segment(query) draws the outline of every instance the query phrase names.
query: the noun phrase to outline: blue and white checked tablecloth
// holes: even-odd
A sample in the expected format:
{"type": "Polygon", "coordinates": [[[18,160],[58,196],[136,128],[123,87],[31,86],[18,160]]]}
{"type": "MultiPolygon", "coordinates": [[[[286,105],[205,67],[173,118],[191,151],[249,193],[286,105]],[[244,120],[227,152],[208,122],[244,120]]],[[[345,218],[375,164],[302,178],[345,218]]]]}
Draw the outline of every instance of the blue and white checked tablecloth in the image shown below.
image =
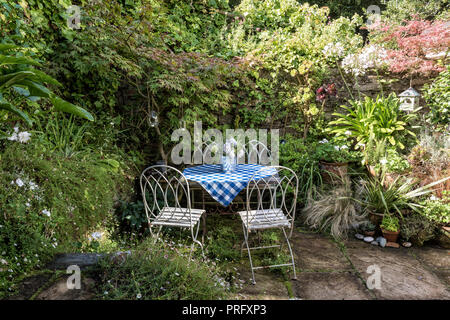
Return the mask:
{"type": "Polygon", "coordinates": [[[230,173],[223,172],[220,163],[216,165],[202,165],[186,168],[183,172],[187,180],[194,181],[198,183],[217,201],[225,207],[229,205],[233,200],[247,185],[254,174],[259,170],[263,168],[268,169],[258,172],[254,179],[266,178],[277,174],[276,169],[256,164],[238,164],[236,170],[230,173]]]}

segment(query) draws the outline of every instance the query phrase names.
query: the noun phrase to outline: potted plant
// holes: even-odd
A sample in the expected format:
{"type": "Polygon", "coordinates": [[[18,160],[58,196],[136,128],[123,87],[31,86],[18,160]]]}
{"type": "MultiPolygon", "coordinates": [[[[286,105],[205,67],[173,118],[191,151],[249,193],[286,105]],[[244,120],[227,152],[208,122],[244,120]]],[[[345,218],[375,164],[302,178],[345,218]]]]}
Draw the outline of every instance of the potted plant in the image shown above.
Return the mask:
{"type": "Polygon", "coordinates": [[[363,228],[364,234],[365,236],[369,236],[373,237],[375,235],[376,229],[376,225],[371,222],[369,222],[365,224],[363,228]]]}
{"type": "Polygon", "coordinates": [[[383,234],[383,237],[389,242],[397,242],[398,236],[400,232],[399,219],[395,216],[391,214],[384,214],[382,222],[380,226],[383,234]]]}
{"type": "Polygon", "coordinates": [[[375,224],[380,223],[384,215],[394,212],[401,216],[408,210],[419,212],[422,207],[418,202],[418,198],[433,191],[432,187],[442,183],[450,179],[450,176],[422,187],[415,189],[413,189],[415,183],[410,179],[403,179],[399,175],[391,184],[387,185],[384,183],[385,176],[384,172],[380,177],[371,177],[367,180],[361,180],[361,184],[363,189],[363,202],[364,210],[371,215],[371,222],[375,224]]]}
{"type": "Polygon", "coordinates": [[[348,166],[349,162],[358,161],[361,157],[361,153],[357,151],[353,151],[345,140],[334,138],[330,141],[324,139],[316,146],[315,155],[319,162],[320,169],[322,170],[322,178],[328,182],[334,182],[336,179],[341,180],[347,175],[348,166]]]}

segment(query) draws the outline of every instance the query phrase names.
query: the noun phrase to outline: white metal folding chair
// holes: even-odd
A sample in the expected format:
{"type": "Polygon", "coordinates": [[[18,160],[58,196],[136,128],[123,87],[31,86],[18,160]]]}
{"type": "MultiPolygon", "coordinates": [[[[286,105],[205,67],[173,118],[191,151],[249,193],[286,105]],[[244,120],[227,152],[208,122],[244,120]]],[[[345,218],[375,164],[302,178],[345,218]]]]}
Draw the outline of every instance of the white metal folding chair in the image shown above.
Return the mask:
{"type": "Polygon", "coordinates": [[[190,257],[191,258],[195,243],[199,245],[203,253],[203,246],[201,242],[197,240],[200,219],[205,210],[191,208],[191,201],[189,184],[182,172],[177,169],[170,166],[162,165],[155,165],[145,169],[142,173],[140,179],[140,183],[145,210],[147,217],[151,235],[155,237],[156,242],[163,226],[172,227],[186,228],[190,229],[193,242],[191,246],[190,257]],[[153,227],[158,228],[156,235],[153,232],[153,227]]]}
{"type": "Polygon", "coordinates": [[[247,248],[254,285],[256,283],[255,279],[254,270],[258,269],[275,267],[292,266],[294,275],[294,279],[296,279],[296,274],[294,258],[289,240],[292,234],[294,223],[298,189],[298,178],[294,171],[288,168],[280,166],[267,166],[257,171],[251,178],[246,190],[246,202],[247,210],[238,212],[243,222],[244,241],[241,248],[241,253],[244,249],[244,244],[247,248]],[[254,267],[251,254],[251,250],[279,247],[281,251],[283,242],[276,245],[255,247],[251,248],[249,245],[249,234],[260,230],[273,229],[281,229],[284,235],[291,257],[291,263],[266,266],[262,266],[254,267]],[[277,174],[267,178],[257,179],[267,170],[272,170],[276,169],[277,174]],[[256,196],[256,200],[250,201],[256,196]],[[287,228],[288,234],[286,232],[287,228]]]}

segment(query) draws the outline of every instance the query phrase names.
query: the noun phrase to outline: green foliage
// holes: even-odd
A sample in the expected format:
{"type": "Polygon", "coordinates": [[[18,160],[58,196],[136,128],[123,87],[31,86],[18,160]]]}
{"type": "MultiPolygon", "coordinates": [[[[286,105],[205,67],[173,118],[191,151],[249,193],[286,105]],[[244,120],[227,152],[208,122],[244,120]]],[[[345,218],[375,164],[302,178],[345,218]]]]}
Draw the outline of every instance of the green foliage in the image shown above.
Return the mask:
{"type": "Polygon", "coordinates": [[[383,229],[387,231],[395,232],[399,231],[399,220],[396,216],[389,214],[385,214],[383,217],[382,222],[380,226],[383,229]]]}
{"type": "Polygon", "coordinates": [[[369,221],[363,225],[363,230],[366,231],[371,232],[376,230],[376,225],[375,225],[369,221]]]}
{"type": "Polygon", "coordinates": [[[322,179],[320,171],[318,159],[309,154],[311,149],[317,147],[314,144],[310,145],[302,139],[291,137],[293,136],[288,136],[284,144],[280,144],[280,164],[291,168],[297,175],[299,179],[298,201],[301,203],[305,201],[308,193],[313,186],[322,186],[322,179]]]}
{"type": "Polygon", "coordinates": [[[73,117],[65,117],[52,116],[42,119],[40,117],[36,117],[37,129],[39,144],[43,147],[43,151],[48,152],[57,152],[69,158],[78,154],[83,151],[87,151],[88,148],[85,137],[87,133],[92,126],[88,123],[78,124],[73,117]]]}
{"type": "Polygon", "coordinates": [[[152,239],[148,239],[136,248],[129,256],[125,253],[123,257],[111,261],[109,257],[100,263],[101,284],[99,288],[99,296],[104,299],[133,300],[148,300],[152,299],[165,300],[213,300],[227,297],[225,281],[219,277],[217,270],[210,263],[206,263],[195,260],[189,263],[188,253],[182,252],[180,248],[174,247],[169,244],[153,243],[152,239]]]}
{"type": "Polygon", "coordinates": [[[425,241],[432,240],[435,236],[437,228],[437,225],[430,220],[424,218],[422,214],[416,213],[407,216],[402,219],[400,225],[400,235],[405,239],[414,243],[414,245],[419,246],[423,245],[425,241]]]}
{"type": "Polygon", "coordinates": [[[228,261],[240,261],[241,255],[239,251],[240,241],[241,240],[236,233],[230,226],[225,225],[221,225],[216,228],[214,228],[214,232],[210,234],[205,244],[207,252],[208,257],[213,260],[228,261]]]}
{"type": "Polygon", "coordinates": [[[60,86],[59,82],[41,71],[34,69],[34,66],[39,66],[40,64],[28,56],[20,52],[19,47],[9,44],[0,44],[0,109],[6,110],[14,113],[28,123],[29,126],[33,124],[27,113],[21,110],[18,106],[22,104],[23,100],[27,99],[32,102],[36,102],[43,98],[48,99],[53,105],[56,110],[70,113],[89,120],[94,121],[93,117],[89,112],[62,99],[57,96],[44,85],[49,84],[60,86]]]}
{"type": "Polygon", "coordinates": [[[78,250],[77,242],[82,241],[87,233],[99,224],[108,224],[111,219],[115,196],[123,182],[122,174],[112,172],[101,165],[99,159],[93,157],[68,159],[57,154],[45,155],[39,146],[34,144],[22,144],[7,141],[0,164],[0,220],[1,230],[0,252],[4,252],[1,258],[7,261],[11,271],[1,273],[1,291],[5,290],[17,276],[36,267],[41,267],[54,252],[78,250]]]}
{"type": "Polygon", "coordinates": [[[360,161],[362,156],[361,152],[355,151],[352,150],[352,146],[348,143],[346,139],[338,138],[334,137],[329,141],[325,139],[319,142],[315,150],[315,155],[316,159],[328,162],[339,162],[337,163],[347,162],[360,161]]]}
{"type": "Polygon", "coordinates": [[[375,165],[375,172],[380,172],[383,170],[390,173],[404,173],[410,169],[411,167],[407,159],[397,152],[397,150],[393,148],[387,148],[386,152],[379,159],[379,161],[370,163],[375,165]]]}
{"type": "Polygon", "coordinates": [[[141,231],[143,228],[148,226],[148,223],[144,208],[144,205],[142,201],[132,202],[128,202],[121,200],[120,205],[117,212],[121,221],[126,223],[129,228],[134,231],[141,231]]]}
{"type": "Polygon", "coordinates": [[[389,215],[396,214],[402,216],[401,209],[410,209],[419,213],[421,206],[417,203],[420,201],[420,197],[429,193],[432,192],[431,186],[432,187],[450,179],[450,177],[447,177],[418,188],[414,189],[414,183],[409,179],[405,179],[400,176],[386,186],[385,180],[386,176],[384,170],[381,175],[382,176],[372,177],[367,180],[362,182],[364,190],[363,202],[365,210],[369,212],[389,215]]]}
{"type": "Polygon", "coordinates": [[[340,106],[348,112],[346,114],[338,113],[333,114],[338,119],[329,123],[332,127],[331,132],[342,136],[346,135],[356,140],[358,146],[364,146],[371,139],[381,140],[385,139],[392,145],[404,150],[405,133],[415,137],[415,134],[407,128],[408,122],[415,118],[415,114],[407,114],[399,110],[400,103],[395,94],[393,93],[386,98],[378,96],[375,100],[367,97],[362,101],[350,101],[350,107],[344,106],[340,106]]]}
{"type": "Polygon", "coordinates": [[[429,220],[436,224],[444,225],[448,225],[450,222],[450,200],[449,191],[443,191],[443,199],[429,199],[420,203],[424,207],[421,213],[425,217],[429,220]]]}
{"type": "Polygon", "coordinates": [[[450,123],[450,67],[447,67],[447,70],[440,73],[438,77],[430,84],[426,84],[423,89],[423,96],[427,103],[428,104],[429,112],[426,116],[427,121],[432,124],[439,125],[445,127],[450,123]]]}
{"type": "Polygon", "coordinates": [[[366,11],[367,8],[371,5],[375,5],[379,6],[382,11],[385,8],[384,1],[376,0],[310,0],[302,1],[302,0],[298,2],[308,2],[311,4],[317,4],[321,6],[329,7],[330,11],[330,18],[338,18],[342,16],[351,18],[355,14],[363,15],[366,11]]]}
{"type": "Polygon", "coordinates": [[[362,38],[355,34],[355,27],[362,22],[357,17],[353,19],[341,18],[327,23],[328,9],[306,4],[300,5],[294,0],[272,1],[251,1],[244,0],[235,10],[242,16],[235,19],[233,28],[228,37],[229,47],[238,54],[244,55],[249,59],[261,62],[254,67],[261,74],[267,75],[267,80],[262,81],[257,77],[257,86],[268,92],[272,93],[277,107],[273,112],[278,115],[278,119],[298,119],[290,125],[303,133],[305,139],[313,123],[322,115],[321,106],[316,103],[315,89],[321,86],[324,79],[328,73],[331,62],[324,55],[323,50],[327,44],[342,41],[346,46],[345,51],[354,50],[362,44],[362,38]]]}
{"type": "Polygon", "coordinates": [[[416,18],[431,20],[435,18],[444,17],[448,12],[448,0],[429,0],[425,1],[419,0],[389,0],[386,5],[386,10],[382,11],[382,19],[388,21],[391,23],[400,23],[406,20],[410,20],[416,18]]]}

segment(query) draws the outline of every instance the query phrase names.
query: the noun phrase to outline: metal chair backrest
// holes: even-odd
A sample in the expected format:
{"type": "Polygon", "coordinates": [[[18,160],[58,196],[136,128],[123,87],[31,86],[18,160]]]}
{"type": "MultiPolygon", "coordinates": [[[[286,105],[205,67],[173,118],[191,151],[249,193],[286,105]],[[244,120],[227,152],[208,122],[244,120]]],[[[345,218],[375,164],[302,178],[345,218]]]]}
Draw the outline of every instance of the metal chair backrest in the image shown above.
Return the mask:
{"type": "Polygon", "coordinates": [[[216,142],[212,141],[213,142],[207,141],[209,142],[204,142],[200,145],[194,150],[194,157],[197,157],[197,153],[201,155],[202,163],[205,164],[209,164],[220,163],[220,157],[216,157],[216,156],[222,149],[216,142]]]}
{"type": "Polygon", "coordinates": [[[254,173],[250,180],[246,190],[247,226],[254,219],[258,218],[260,222],[267,222],[269,225],[273,219],[283,213],[289,222],[291,231],[292,232],[295,217],[298,189],[298,177],[292,169],[281,166],[266,166],[254,173]],[[258,178],[268,172],[271,173],[271,171],[276,171],[276,174],[266,178],[258,178]],[[249,211],[258,211],[258,217],[250,215],[249,211]]]}
{"type": "Polygon", "coordinates": [[[261,142],[257,140],[251,140],[246,145],[245,149],[246,157],[246,163],[255,164],[268,165],[271,161],[271,152],[266,145],[261,142]]]}
{"type": "MultiPolygon", "coordinates": [[[[240,146],[238,145],[236,148],[235,153],[238,157],[238,163],[245,163],[267,165],[271,162],[271,152],[267,146],[261,142],[257,140],[250,140],[247,144],[240,146]],[[243,149],[243,153],[239,151],[243,149]],[[240,158],[239,154],[242,154],[240,158]]],[[[197,154],[201,154],[202,159],[202,163],[210,164],[215,163],[220,163],[221,156],[217,157],[217,154],[223,151],[223,146],[219,146],[218,142],[212,141],[208,142],[204,142],[200,145],[194,150],[194,158],[197,154]]]]}
{"type": "Polygon", "coordinates": [[[189,216],[189,221],[192,222],[190,193],[189,184],[181,171],[173,167],[165,165],[155,165],[145,169],[142,173],[140,179],[140,183],[145,211],[150,224],[155,220],[164,208],[164,218],[173,221],[177,221],[186,220],[189,216]]]}

